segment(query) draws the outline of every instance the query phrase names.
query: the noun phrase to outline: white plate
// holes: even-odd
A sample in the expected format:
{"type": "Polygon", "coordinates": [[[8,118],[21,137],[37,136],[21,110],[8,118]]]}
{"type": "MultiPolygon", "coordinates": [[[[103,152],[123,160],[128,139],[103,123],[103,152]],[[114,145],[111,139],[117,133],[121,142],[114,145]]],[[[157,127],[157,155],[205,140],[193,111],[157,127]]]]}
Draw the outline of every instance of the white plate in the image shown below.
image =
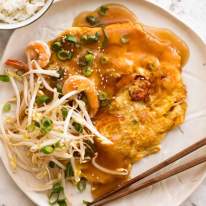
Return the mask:
{"type": "MultiPolygon", "coordinates": [[[[171,14],[155,5],[142,0],[115,0],[111,1],[103,0],[91,0],[87,1],[83,0],[62,0],[54,5],[45,16],[29,26],[15,31],[10,39],[2,59],[2,63],[8,58],[20,58],[24,59],[24,46],[31,40],[39,39],[48,40],[56,36],[60,32],[70,26],[74,17],[81,11],[90,10],[94,9],[104,3],[121,3],[125,5],[135,13],[143,23],[150,25],[169,28],[183,38],[189,46],[191,55],[189,61],[185,67],[183,73],[184,81],[187,86],[188,94],[188,109],[185,123],[181,127],[183,131],[176,129],[169,133],[166,138],[162,143],[162,150],[157,154],[148,157],[139,162],[133,167],[132,174],[134,176],[149,168],[189,145],[195,142],[206,135],[206,101],[206,66],[203,65],[206,61],[206,48],[202,40],[189,28],[171,14]]],[[[124,206],[128,205],[133,206],[139,205],[144,206],[177,206],[187,198],[196,188],[202,181],[206,173],[206,165],[199,166],[163,182],[110,204],[114,206],[124,206]]],[[[48,205],[46,194],[32,192],[29,184],[35,180],[29,174],[19,170],[14,174],[10,171],[4,149],[0,146],[0,155],[10,175],[22,191],[37,204],[43,206],[48,205]]],[[[72,193],[72,200],[75,206],[82,205],[82,199],[89,200],[90,198],[89,187],[83,195],[68,187],[70,194],[72,193]]],[[[4,103],[12,94],[9,87],[5,84],[1,84],[0,103],[4,103]]],[[[199,155],[194,153],[193,157],[199,155]]],[[[202,150],[198,153],[206,152],[202,150]]]]}

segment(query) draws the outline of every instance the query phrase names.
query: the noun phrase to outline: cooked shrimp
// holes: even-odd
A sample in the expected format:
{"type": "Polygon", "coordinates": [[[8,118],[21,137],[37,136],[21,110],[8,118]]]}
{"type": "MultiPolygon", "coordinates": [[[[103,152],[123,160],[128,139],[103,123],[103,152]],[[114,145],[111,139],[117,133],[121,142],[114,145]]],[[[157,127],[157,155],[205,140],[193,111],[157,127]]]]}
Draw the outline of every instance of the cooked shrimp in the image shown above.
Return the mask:
{"type": "Polygon", "coordinates": [[[36,60],[39,65],[43,68],[46,67],[49,62],[51,56],[51,52],[48,45],[45,42],[41,41],[32,41],[27,45],[26,52],[27,56],[31,59],[29,60],[36,60]]]}
{"type": "Polygon", "coordinates": [[[77,90],[81,92],[84,91],[87,96],[88,101],[90,109],[90,113],[91,117],[95,117],[94,116],[97,112],[99,107],[98,94],[98,93],[93,82],[87,78],[79,75],[75,75],[70,77],[64,82],[63,89],[63,94],[65,94],[74,90],[77,90]]]}
{"type": "Polygon", "coordinates": [[[25,71],[28,71],[28,65],[22,61],[14,59],[9,59],[4,63],[7,65],[15,68],[18,69],[25,71]]]}

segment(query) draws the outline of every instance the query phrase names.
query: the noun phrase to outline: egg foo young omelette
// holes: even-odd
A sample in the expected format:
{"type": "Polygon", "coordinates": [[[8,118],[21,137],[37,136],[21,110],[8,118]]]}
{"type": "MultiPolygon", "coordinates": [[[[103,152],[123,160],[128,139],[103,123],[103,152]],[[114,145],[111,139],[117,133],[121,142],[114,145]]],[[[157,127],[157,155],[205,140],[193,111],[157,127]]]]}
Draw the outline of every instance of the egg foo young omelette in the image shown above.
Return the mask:
{"type": "MultiPolygon", "coordinates": [[[[68,196],[64,194],[65,181],[68,180],[76,186],[81,193],[85,189],[87,180],[92,186],[92,194],[97,197],[109,191],[122,182],[128,179],[132,164],[146,156],[160,151],[160,142],[169,131],[181,124],[184,120],[186,108],[186,90],[181,76],[182,68],[189,56],[188,48],[182,40],[170,31],[165,29],[159,29],[143,25],[128,9],[121,5],[115,4],[102,5],[93,12],[83,12],[74,19],[73,27],[68,29],[47,44],[41,41],[35,41],[28,44],[26,49],[27,63],[11,59],[7,60],[7,75],[0,75],[10,80],[16,95],[16,111],[15,116],[8,116],[1,128],[2,140],[9,153],[9,159],[14,169],[18,166],[30,172],[44,183],[40,186],[35,188],[40,191],[49,191],[49,204],[69,204],[68,196]],[[23,85],[23,91],[19,91],[15,81],[20,81],[23,85]]],[[[8,103],[3,108],[4,113],[8,111],[8,103]]]]}

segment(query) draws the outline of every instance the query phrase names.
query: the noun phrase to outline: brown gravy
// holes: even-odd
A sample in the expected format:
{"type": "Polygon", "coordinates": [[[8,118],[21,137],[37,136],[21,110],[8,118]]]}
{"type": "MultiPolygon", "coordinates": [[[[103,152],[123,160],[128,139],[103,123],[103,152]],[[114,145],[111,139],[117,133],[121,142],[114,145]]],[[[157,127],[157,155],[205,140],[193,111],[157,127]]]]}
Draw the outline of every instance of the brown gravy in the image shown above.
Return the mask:
{"type": "MultiPolygon", "coordinates": [[[[187,46],[184,41],[179,38],[176,34],[167,29],[157,28],[147,26],[140,23],[136,16],[129,10],[125,7],[121,5],[117,4],[109,4],[105,5],[108,9],[105,16],[98,13],[99,9],[92,11],[88,11],[80,13],[73,21],[73,26],[80,27],[92,27],[86,20],[86,16],[92,16],[96,17],[99,21],[99,25],[95,26],[103,26],[111,24],[120,23],[130,22],[136,24],[140,24],[146,33],[147,32],[151,34],[149,35],[153,35],[161,41],[166,42],[171,45],[178,50],[177,51],[181,57],[181,67],[187,62],[189,55],[189,50],[187,46]]],[[[92,179],[93,185],[92,192],[95,198],[109,191],[128,178],[127,176],[113,176],[105,174],[99,171],[91,164],[86,164],[84,169],[82,170],[88,180],[92,179]],[[102,179],[102,184],[94,182],[94,177],[98,179],[102,179]],[[105,179],[106,184],[103,183],[105,179]]],[[[127,168],[129,164],[127,160],[125,160],[118,152],[114,153],[113,149],[110,150],[108,147],[97,144],[97,150],[99,155],[98,156],[97,161],[100,165],[109,169],[114,169],[122,167],[127,168]]]]}
{"type": "Polygon", "coordinates": [[[91,15],[96,17],[100,20],[101,24],[101,25],[105,25],[117,23],[129,22],[138,23],[142,25],[145,31],[150,33],[157,37],[161,40],[166,41],[178,50],[182,59],[182,66],[185,65],[189,57],[189,49],[185,42],[179,37],[171,31],[168,29],[152,27],[140,23],[134,13],[133,13],[128,9],[124,6],[119,4],[106,4],[108,5],[104,5],[109,8],[106,15],[102,16],[98,14],[98,9],[94,11],[89,11],[80,13],[74,20],[73,22],[73,26],[79,26],[77,27],[86,26],[90,26],[85,20],[88,15],[91,15]]]}

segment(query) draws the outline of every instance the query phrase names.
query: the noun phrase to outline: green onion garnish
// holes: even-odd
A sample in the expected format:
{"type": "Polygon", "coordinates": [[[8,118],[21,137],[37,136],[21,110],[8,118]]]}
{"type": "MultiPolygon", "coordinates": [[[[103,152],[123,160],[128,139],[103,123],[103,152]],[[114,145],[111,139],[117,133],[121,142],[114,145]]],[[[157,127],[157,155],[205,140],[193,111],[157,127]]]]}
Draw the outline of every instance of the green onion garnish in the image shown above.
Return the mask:
{"type": "Polygon", "coordinates": [[[129,41],[128,37],[124,35],[124,36],[121,37],[120,40],[122,44],[127,44],[129,41]]]}
{"type": "Polygon", "coordinates": [[[42,148],[41,151],[42,152],[45,154],[50,154],[54,151],[54,147],[52,146],[46,146],[42,148]]]}
{"type": "Polygon", "coordinates": [[[67,35],[65,38],[65,40],[71,43],[77,43],[77,38],[75,36],[71,35],[67,35]]]}
{"type": "Polygon", "coordinates": [[[61,110],[64,121],[65,120],[68,114],[68,112],[67,108],[63,107],[61,110]]]}
{"type": "Polygon", "coordinates": [[[61,193],[59,192],[63,191],[63,187],[62,187],[61,183],[57,183],[53,185],[52,191],[54,192],[61,193]]]}
{"type": "Polygon", "coordinates": [[[52,205],[56,203],[57,203],[59,195],[59,193],[55,192],[51,192],[51,194],[49,196],[49,203],[52,205]]]}
{"type": "Polygon", "coordinates": [[[83,68],[83,72],[82,70],[84,76],[89,77],[92,75],[93,71],[91,67],[89,66],[87,66],[83,68]]]}
{"type": "Polygon", "coordinates": [[[58,204],[60,202],[64,202],[65,200],[65,195],[63,191],[64,190],[60,191],[58,199],[58,204]]]}
{"type": "Polygon", "coordinates": [[[99,40],[99,36],[100,37],[98,32],[94,33],[96,34],[88,35],[84,35],[81,37],[81,41],[85,42],[86,43],[95,43],[99,40]]]}
{"type": "Polygon", "coordinates": [[[101,93],[100,91],[98,96],[100,103],[101,107],[105,107],[108,106],[109,102],[109,100],[108,96],[106,92],[101,91],[101,93]]]}
{"type": "Polygon", "coordinates": [[[53,161],[49,161],[48,165],[50,168],[54,168],[56,165],[53,161]]]}
{"type": "Polygon", "coordinates": [[[73,177],[74,176],[74,172],[72,166],[70,162],[68,162],[66,166],[65,175],[67,177],[73,177]]]}
{"type": "Polygon", "coordinates": [[[26,128],[28,132],[33,132],[35,129],[35,125],[36,124],[32,123],[26,127],[26,128]]]}
{"type": "Polygon", "coordinates": [[[59,41],[57,41],[53,43],[52,46],[52,50],[56,52],[60,51],[62,48],[62,43],[59,41]]]}
{"type": "Polygon", "coordinates": [[[3,112],[9,112],[11,109],[11,104],[9,103],[5,103],[7,104],[4,104],[3,108],[3,112]]]}
{"type": "Polygon", "coordinates": [[[36,99],[36,103],[39,105],[41,105],[45,103],[49,103],[47,102],[51,99],[46,95],[40,95],[42,96],[37,96],[36,99]]]}
{"type": "Polygon", "coordinates": [[[62,61],[71,60],[73,56],[73,53],[71,51],[67,51],[63,49],[61,50],[57,53],[57,55],[58,59],[62,61]]]}
{"type": "Polygon", "coordinates": [[[83,126],[80,124],[76,122],[72,122],[74,123],[72,124],[77,132],[82,133],[83,131],[83,126]]]}
{"type": "Polygon", "coordinates": [[[109,58],[107,56],[103,55],[100,57],[100,63],[103,64],[107,64],[109,60],[109,58]]]}
{"type": "Polygon", "coordinates": [[[78,65],[81,67],[84,67],[92,64],[94,59],[94,54],[88,51],[88,52],[85,56],[81,56],[78,61],[78,65]]]}
{"type": "Polygon", "coordinates": [[[94,59],[94,55],[90,53],[89,53],[85,55],[85,59],[89,66],[90,65],[92,64],[94,59]]]}
{"type": "Polygon", "coordinates": [[[58,202],[58,206],[67,206],[67,204],[65,200],[58,200],[57,204],[58,202]]]}
{"type": "Polygon", "coordinates": [[[56,84],[57,92],[62,93],[62,84],[58,82],[56,84]]]}
{"type": "Polygon", "coordinates": [[[102,46],[100,47],[104,48],[108,45],[109,39],[109,37],[107,33],[106,32],[104,27],[101,27],[102,29],[103,34],[104,38],[102,42],[102,46]]]}
{"type": "Polygon", "coordinates": [[[83,176],[77,184],[77,189],[81,192],[83,192],[86,188],[87,181],[83,176]]]}
{"type": "Polygon", "coordinates": [[[10,80],[9,76],[7,75],[0,75],[0,81],[5,82],[9,82],[10,80]]]}
{"type": "Polygon", "coordinates": [[[91,26],[95,26],[98,22],[99,24],[99,21],[97,17],[93,16],[87,16],[86,18],[87,24],[88,22],[91,26]]]}
{"type": "Polygon", "coordinates": [[[65,70],[61,68],[57,71],[59,74],[58,80],[59,79],[63,78],[65,74],[65,70]]]}
{"type": "Polygon", "coordinates": [[[100,6],[100,7],[98,11],[98,14],[101,16],[105,16],[107,11],[110,9],[106,6],[104,5],[100,6]]]}
{"type": "Polygon", "coordinates": [[[83,200],[83,204],[87,206],[89,206],[91,203],[89,201],[83,200]]]}
{"type": "Polygon", "coordinates": [[[44,117],[41,121],[40,128],[42,133],[47,133],[51,131],[52,130],[53,124],[52,120],[46,117],[44,117]]]}

